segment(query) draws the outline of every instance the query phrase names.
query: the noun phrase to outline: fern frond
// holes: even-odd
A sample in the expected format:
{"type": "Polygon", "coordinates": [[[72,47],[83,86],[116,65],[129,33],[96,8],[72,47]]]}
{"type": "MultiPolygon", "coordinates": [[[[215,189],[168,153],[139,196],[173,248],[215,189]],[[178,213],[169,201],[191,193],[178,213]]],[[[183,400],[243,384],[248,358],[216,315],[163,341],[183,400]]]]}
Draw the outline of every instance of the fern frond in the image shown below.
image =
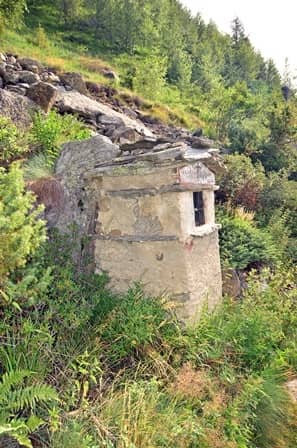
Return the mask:
{"type": "Polygon", "coordinates": [[[57,393],[55,391],[52,387],[45,385],[41,384],[39,385],[34,385],[26,387],[10,392],[5,401],[4,406],[7,410],[12,411],[19,411],[25,408],[34,408],[36,404],[42,402],[57,401],[58,399],[57,393]]]}
{"type": "Polygon", "coordinates": [[[4,374],[2,376],[0,384],[0,406],[4,400],[5,402],[9,394],[12,387],[17,386],[27,377],[31,374],[31,372],[27,370],[15,370],[13,371],[7,372],[4,374]]]}

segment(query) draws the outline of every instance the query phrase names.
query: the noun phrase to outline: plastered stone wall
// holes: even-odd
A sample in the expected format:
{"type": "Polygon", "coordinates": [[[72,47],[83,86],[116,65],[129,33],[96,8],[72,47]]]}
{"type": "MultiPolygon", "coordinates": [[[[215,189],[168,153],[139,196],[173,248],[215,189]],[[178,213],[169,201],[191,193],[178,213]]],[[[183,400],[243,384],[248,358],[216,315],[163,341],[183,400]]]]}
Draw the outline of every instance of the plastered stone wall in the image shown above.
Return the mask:
{"type": "Polygon", "coordinates": [[[194,321],[199,318],[203,306],[213,307],[220,302],[222,295],[222,289],[221,270],[219,252],[218,231],[214,230],[213,232],[202,237],[193,236],[189,237],[187,243],[183,248],[185,252],[185,259],[187,274],[189,300],[185,301],[183,309],[179,312],[181,316],[188,320],[194,321]]]}
{"type": "Polygon", "coordinates": [[[164,168],[149,173],[135,174],[121,173],[103,176],[98,184],[98,190],[94,189],[99,205],[99,209],[95,241],[95,260],[97,272],[107,272],[110,277],[110,287],[117,292],[124,292],[137,281],[141,282],[146,293],[155,296],[165,295],[176,301],[180,318],[187,320],[198,320],[203,305],[214,306],[221,299],[221,274],[217,228],[214,223],[214,180],[209,184],[202,185],[206,220],[206,226],[196,228],[195,223],[193,203],[193,191],[175,191],[175,187],[178,183],[178,169],[164,168]]]}
{"type": "Polygon", "coordinates": [[[185,259],[181,260],[181,245],[179,241],[123,241],[119,240],[107,241],[97,241],[95,252],[96,259],[99,263],[100,269],[109,273],[111,278],[110,283],[111,288],[117,292],[126,292],[129,287],[136,281],[140,281],[143,285],[146,292],[154,296],[158,296],[165,294],[183,296],[188,289],[187,267],[186,269],[185,259]]]}

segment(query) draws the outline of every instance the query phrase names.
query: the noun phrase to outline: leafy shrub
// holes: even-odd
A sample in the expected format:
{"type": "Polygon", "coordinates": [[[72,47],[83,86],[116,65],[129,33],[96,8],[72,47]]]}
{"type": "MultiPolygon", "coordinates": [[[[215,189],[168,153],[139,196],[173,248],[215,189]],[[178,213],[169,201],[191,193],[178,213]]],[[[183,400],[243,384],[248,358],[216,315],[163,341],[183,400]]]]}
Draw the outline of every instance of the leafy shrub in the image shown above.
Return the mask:
{"type": "Polygon", "coordinates": [[[270,173],[265,181],[263,190],[260,197],[261,212],[258,213],[259,217],[257,218],[262,222],[267,223],[276,210],[282,209],[288,212],[288,218],[292,220],[292,224],[290,227],[296,234],[296,228],[295,221],[297,209],[297,182],[292,180],[288,180],[288,175],[284,172],[280,172],[278,173],[270,173]]]}
{"type": "Polygon", "coordinates": [[[285,357],[286,350],[290,354],[292,344],[297,344],[297,317],[294,311],[296,304],[296,271],[285,268],[274,274],[264,269],[260,277],[253,273],[249,275],[248,286],[242,301],[234,303],[230,300],[226,300],[213,312],[205,312],[195,327],[187,329],[188,338],[183,340],[187,345],[186,353],[192,353],[194,359],[199,366],[209,363],[220,371],[226,367],[244,372],[261,372],[278,359],[282,360],[279,366],[287,366],[292,359],[292,368],[296,369],[294,357],[285,357]]]}
{"type": "Polygon", "coordinates": [[[35,114],[33,121],[33,126],[31,131],[33,142],[36,146],[38,150],[46,155],[46,166],[50,168],[54,165],[55,161],[59,154],[62,144],[74,140],[82,140],[88,138],[90,135],[90,130],[80,121],[75,117],[71,115],[60,116],[56,111],[50,111],[50,113],[46,116],[40,113],[35,114]]]}
{"type": "Polygon", "coordinates": [[[1,292],[5,296],[7,304],[13,304],[16,308],[32,306],[39,302],[46,297],[52,281],[51,268],[44,269],[38,262],[34,256],[24,267],[15,269],[5,281],[5,291],[1,292]]]}
{"type": "Polygon", "coordinates": [[[121,84],[134,91],[140,96],[150,100],[157,101],[163,95],[166,84],[167,58],[157,53],[146,54],[145,57],[141,56],[134,56],[132,60],[127,53],[117,57],[116,62],[123,72],[123,76],[121,76],[121,84]]]}
{"type": "Polygon", "coordinates": [[[25,154],[28,150],[28,145],[25,137],[21,131],[17,128],[9,118],[4,117],[0,116],[0,165],[5,165],[13,160],[19,158],[25,154]]]}
{"type": "Polygon", "coordinates": [[[259,265],[277,263],[279,252],[275,246],[268,232],[258,228],[251,222],[240,216],[235,216],[223,210],[223,208],[218,211],[218,221],[223,226],[219,232],[220,238],[220,249],[222,262],[236,269],[244,269],[259,265]]]}
{"type": "Polygon", "coordinates": [[[213,369],[220,373],[222,379],[232,383],[232,378],[236,378],[236,372],[245,372],[260,371],[271,362],[284,338],[281,322],[276,322],[274,313],[264,312],[252,305],[251,301],[234,306],[231,302],[226,302],[213,313],[203,315],[201,319],[193,329],[189,329],[185,355],[196,362],[198,366],[211,365],[213,369]]]}
{"type": "Polygon", "coordinates": [[[252,163],[250,158],[244,155],[236,154],[225,156],[224,160],[227,170],[218,181],[220,185],[220,190],[217,197],[221,197],[224,201],[229,201],[232,206],[242,206],[250,210],[256,210],[259,205],[259,195],[263,189],[265,177],[264,171],[262,165],[259,163],[254,166],[252,163]]]}
{"type": "Polygon", "coordinates": [[[62,234],[55,230],[49,233],[49,241],[45,244],[40,252],[40,261],[43,265],[44,270],[50,268],[53,279],[48,295],[47,303],[48,307],[48,316],[53,319],[52,325],[64,339],[65,331],[71,330],[73,337],[78,332],[79,334],[92,326],[100,323],[105,317],[115,307],[115,298],[110,291],[106,289],[107,280],[107,276],[79,271],[73,260],[73,254],[80,246],[81,242],[77,236],[75,226],[66,234],[62,234]],[[61,319],[57,324],[53,321],[58,315],[61,319]]]}

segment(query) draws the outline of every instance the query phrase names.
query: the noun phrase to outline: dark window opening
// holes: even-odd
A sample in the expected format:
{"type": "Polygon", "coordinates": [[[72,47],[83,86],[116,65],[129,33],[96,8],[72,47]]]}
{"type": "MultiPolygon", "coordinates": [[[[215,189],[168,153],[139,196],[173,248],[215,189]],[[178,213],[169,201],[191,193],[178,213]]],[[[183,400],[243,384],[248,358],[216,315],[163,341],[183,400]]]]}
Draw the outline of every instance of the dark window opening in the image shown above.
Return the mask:
{"type": "Polygon", "coordinates": [[[193,195],[194,212],[195,218],[195,225],[197,226],[201,226],[205,224],[205,218],[204,209],[203,196],[202,192],[194,192],[193,195]]]}

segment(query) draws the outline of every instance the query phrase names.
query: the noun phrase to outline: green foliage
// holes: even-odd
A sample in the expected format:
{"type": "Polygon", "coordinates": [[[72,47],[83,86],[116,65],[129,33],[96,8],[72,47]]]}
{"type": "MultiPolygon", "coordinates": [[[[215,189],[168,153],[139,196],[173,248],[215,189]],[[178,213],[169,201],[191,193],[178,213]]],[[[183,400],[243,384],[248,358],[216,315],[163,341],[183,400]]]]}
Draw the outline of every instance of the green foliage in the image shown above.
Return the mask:
{"type": "Polygon", "coordinates": [[[0,284],[2,286],[9,273],[16,269],[25,265],[29,257],[33,255],[45,238],[44,222],[38,218],[43,208],[40,207],[33,209],[34,201],[34,197],[32,193],[25,191],[22,173],[18,165],[14,162],[7,173],[2,167],[0,170],[0,233],[1,237],[0,242],[0,284]]]}
{"type": "MultiPolygon", "coordinates": [[[[8,415],[0,426],[0,433],[12,434],[29,447],[28,435],[42,424],[50,433],[50,444],[54,447],[115,448],[148,447],[217,448],[296,447],[296,421],[283,386],[288,375],[297,375],[296,273],[280,263],[296,250],[296,206],[295,155],[297,104],[294,96],[284,102],[279,75],[272,61],[265,61],[254,49],[239,20],[234,21],[231,36],[221,34],[213,23],[206,24],[200,16],[192,17],[179,1],[163,0],[95,0],[28,0],[29,14],[25,17],[29,28],[37,30],[37,35],[7,33],[6,50],[35,57],[64,71],[81,71],[93,81],[102,79],[95,73],[106,64],[85,53],[105,54],[108,61],[119,69],[121,84],[152,100],[140,102],[144,111],[166,122],[203,127],[204,133],[216,138],[233,153],[225,158],[229,171],[222,176],[220,200],[240,209],[219,212],[222,261],[240,270],[273,265],[274,273],[261,269],[249,275],[244,296],[238,301],[227,300],[211,313],[205,310],[196,325],[185,327],[172,317],[166,301],[145,296],[137,286],[119,298],[108,290],[106,276],[87,273],[90,260],[86,259],[78,266],[72,263],[78,253],[88,253],[89,241],[79,239],[73,227],[71,237],[50,233],[46,244],[39,246],[45,234],[33,204],[33,196],[25,191],[20,169],[15,165],[0,172],[0,272],[1,294],[7,303],[0,307],[0,372],[34,372],[7,389],[15,398],[8,415]],[[60,404],[50,411],[51,421],[48,426],[43,400],[48,393],[39,389],[49,380],[59,392],[60,404]],[[38,396],[42,405],[37,413],[38,396]]],[[[24,155],[29,140],[34,155],[25,165],[27,179],[49,178],[63,142],[89,137],[89,133],[77,119],[52,113],[35,116],[30,138],[24,138],[10,122],[0,121],[0,143],[6,152],[0,162],[4,165],[24,155]]]]}
{"type": "MultiPolygon", "coordinates": [[[[94,325],[98,324],[104,316],[112,310],[115,304],[115,298],[106,288],[107,279],[105,275],[90,274],[83,272],[78,272],[73,260],[82,243],[78,237],[75,227],[72,227],[69,234],[64,235],[55,231],[51,232],[49,241],[40,253],[40,261],[43,265],[44,269],[51,269],[53,280],[48,297],[48,318],[53,319],[52,326],[58,331],[61,338],[61,343],[65,343],[65,332],[71,330],[73,336],[76,336],[78,341],[83,334],[86,328],[90,328],[94,325]],[[61,317],[61,322],[55,322],[56,315],[61,317]],[[79,308],[79,314],[76,313],[79,308]]],[[[85,240],[83,244],[87,245],[89,243],[85,240]]],[[[89,261],[85,259],[85,264],[89,261]]]]}
{"type": "Polygon", "coordinates": [[[0,387],[0,404],[1,408],[0,415],[0,436],[7,434],[15,439],[21,444],[29,448],[33,448],[28,434],[36,429],[45,422],[33,414],[29,417],[25,418],[20,417],[21,412],[23,412],[27,409],[34,411],[38,403],[47,403],[54,400],[57,401],[58,398],[56,393],[52,387],[42,384],[24,385],[24,380],[32,375],[31,371],[19,370],[15,370],[4,373],[1,378],[0,387]],[[14,418],[11,417],[15,414],[14,418]]]}
{"type": "Polygon", "coordinates": [[[38,113],[34,116],[33,125],[31,132],[33,143],[36,147],[37,150],[45,154],[46,160],[45,166],[49,168],[53,167],[54,163],[60,152],[61,146],[64,143],[74,140],[82,140],[88,138],[90,135],[90,130],[80,121],[72,115],[68,115],[60,116],[56,111],[52,111],[46,116],[40,113],[38,113]]]}
{"type": "Polygon", "coordinates": [[[265,177],[263,167],[259,162],[253,165],[250,158],[243,154],[234,154],[225,156],[224,161],[226,166],[226,170],[217,181],[220,185],[219,197],[221,196],[223,200],[229,202],[233,207],[242,206],[249,210],[256,210],[259,206],[259,197],[264,187],[265,177]]]}
{"type": "Polygon", "coordinates": [[[135,69],[135,73],[132,80],[133,89],[139,94],[144,97],[157,101],[160,96],[165,85],[165,78],[167,66],[166,59],[157,55],[152,55],[144,60],[143,60],[138,63],[135,69]]]}
{"type": "Polygon", "coordinates": [[[265,178],[264,187],[260,196],[260,205],[259,210],[256,216],[260,224],[267,227],[272,236],[276,242],[283,251],[288,259],[295,263],[297,258],[296,245],[297,232],[296,228],[297,208],[297,182],[293,180],[289,180],[287,174],[282,171],[278,173],[271,173],[265,178]]]}
{"type": "Polygon", "coordinates": [[[228,410],[229,417],[226,429],[230,434],[230,438],[239,444],[239,446],[246,446],[266,448],[273,446],[280,446],[284,441],[288,441],[288,428],[289,424],[288,411],[290,408],[290,402],[288,394],[282,385],[278,377],[271,377],[271,372],[264,372],[262,377],[256,376],[251,376],[245,383],[241,392],[231,405],[228,410]]]}
{"type": "Polygon", "coordinates": [[[197,352],[196,356],[199,363],[208,362],[214,364],[221,373],[222,377],[228,377],[232,368],[240,371],[253,372],[259,371],[269,365],[284,337],[282,330],[281,322],[271,320],[273,313],[269,312],[264,313],[260,308],[255,308],[249,300],[237,305],[235,313],[234,305],[228,302],[216,312],[212,315],[205,315],[195,329],[194,341],[197,352]],[[222,366],[220,360],[224,360],[222,366]],[[251,307],[250,312],[247,307],[251,307]]]}
{"type": "Polygon", "coordinates": [[[44,179],[51,178],[53,175],[54,168],[49,162],[47,153],[41,152],[37,152],[39,153],[34,154],[24,163],[23,168],[24,176],[25,180],[30,181],[34,181],[40,179],[44,179]]]}
{"type": "Polygon", "coordinates": [[[152,447],[172,447],[181,448],[195,446],[199,446],[202,439],[202,431],[194,409],[192,409],[160,389],[161,384],[155,379],[144,382],[127,382],[122,390],[118,391],[112,390],[105,406],[94,410],[98,412],[98,418],[102,425],[98,427],[98,441],[102,447],[114,446],[112,441],[117,440],[120,447],[125,448],[133,446],[141,448],[152,447]],[[113,430],[105,432],[106,427],[113,430]]]}
{"type": "Polygon", "coordinates": [[[233,216],[222,209],[218,214],[218,221],[222,226],[220,233],[220,245],[221,257],[223,264],[228,265],[235,269],[244,269],[261,265],[277,263],[278,258],[280,254],[273,242],[267,230],[259,229],[251,222],[240,216],[233,216]]]}
{"type": "Polygon", "coordinates": [[[73,21],[74,19],[78,17],[81,12],[83,12],[83,3],[85,3],[81,0],[59,0],[61,7],[63,11],[64,19],[65,23],[73,21]]]}
{"type": "Polygon", "coordinates": [[[2,116],[0,118],[0,165],[5,165],[14,160],[21,157],[28,152],[28,144],[22,132],[14,125],[10,119],[2,116]]]}
{"type": "Polygon", "coordinates": [[[15,27],[19,26],[22,21],[23,15],[26,8],[26,0],[0,0],[0,20],[1,24],[0,27],[0,31],[4,31],[2,30],[9,25],[15,27]]]}
{"type": "Polygon", "coordinates": [[[49,41],[45,31],[43,27],[39,24],[37,29],[36,32],[36,43],[39,48],[47,49],[50,45],[50,43],[49,41]]]}
{"type": "Polygon", "coordinates": [[[160,301],[152,298],[145,297],[138,286],[128,292],[126,296],[120,299],[115,309],[103,324],[101,329],[99,329],[99,333],[106,348],[106,355],[112,364],[118,363],[132,355],[141,355],[141,350],[146,346],[155,344],[161,341],[163,337],[169,336],[173,330],[174,333],[174,322],[167,319],[166,310],[160,305],[160,301]],[[116,339],[117,344],[113,344],[116,339]]]}
{"type": "Polygon", "coordinates": [[[96,444],[94,437],[90,434],[88,434],[84,424],[74,420],[70,420],[65,422],[61,430],[57,431],[52,434],[51,443],[51,448],[100,448],[100,445],[96,444]]]}
{"type": "Polygon", "coordinates": [[[49,374],[60,392],[61,408],[50,412],[53,416],[51,442],[53,446],[82,446],[89,448],[120,446],[126,448],[133,446],[158,448],[165,446],[189,447],[193,446],[231,448],[234,442],[245,448],[267,446],[271,443],[278,443],[291,448],[288,437],[295,429],[289,422],[291,412],[282,384],[286,378],[284,373],[289,369],[297,372],[297,360],[294,354],[297,342],[296,297],[294,272],[283,272],[273,275],[268,271],[262,273],[259,279],[254,273],[248,281],[249,286],[242,301],[234,302],[227,300],[213,312],[205,311],[195,326],[182,327],[171,317],[166,301],[148,298],[136,287],[124,296],[114,297],[105,288],[105,279],[100,276],[78,273],[71,260],[74,243],[80,245],[73,228],[72,239],[66,236],[55,234],[39,254],[39,265],[42,270],[51,266],[51,286],[27,315],[25,308],[17,314],[6,308],[0,328],[0,337],[5,336],[4,350],[0,350],[0,364],[7,370],[35,370],[34,378],[41,382],[49,374]],[[277,431],[271,427],[274,418],[278,419],[277,431]],[[182,367],[190,360],[193,369],[182,367]]]}
{"type": "Polygon", "coordinates": [[[191,349],[197,362],[203,366],[205,362],[209,362],[220,371],[223,376],[225,369],[239,369],[240,371],[255,372],[259,373],[270,365],[285,369],[289,360],[286,356],[286,347],[290,347],[290,341],[296,341],[296,317],[293,312],[296,295],[294,288],[296,280],[296,270],[289,270],[287,273],[285,268],[273,276],[269,270],[264,270],[259,278],[254,272],[249,276],[247,289],[241,302],[235,303],[228,299],[214,312],[205,313],[190,333],[194,347],[191,349]]]}
{"type": "Polygon", "coordinates": [[[293,180],[289,180],[287,174],[283,172],[271,173],[266,178],[260,200],[262,210],[259,218],[264,220],[270,220],[275,211],[280,209],[287,210],[290,216],[292,216],[294,222],[294,218],[297,208],[297,182],[293,180]]]}

